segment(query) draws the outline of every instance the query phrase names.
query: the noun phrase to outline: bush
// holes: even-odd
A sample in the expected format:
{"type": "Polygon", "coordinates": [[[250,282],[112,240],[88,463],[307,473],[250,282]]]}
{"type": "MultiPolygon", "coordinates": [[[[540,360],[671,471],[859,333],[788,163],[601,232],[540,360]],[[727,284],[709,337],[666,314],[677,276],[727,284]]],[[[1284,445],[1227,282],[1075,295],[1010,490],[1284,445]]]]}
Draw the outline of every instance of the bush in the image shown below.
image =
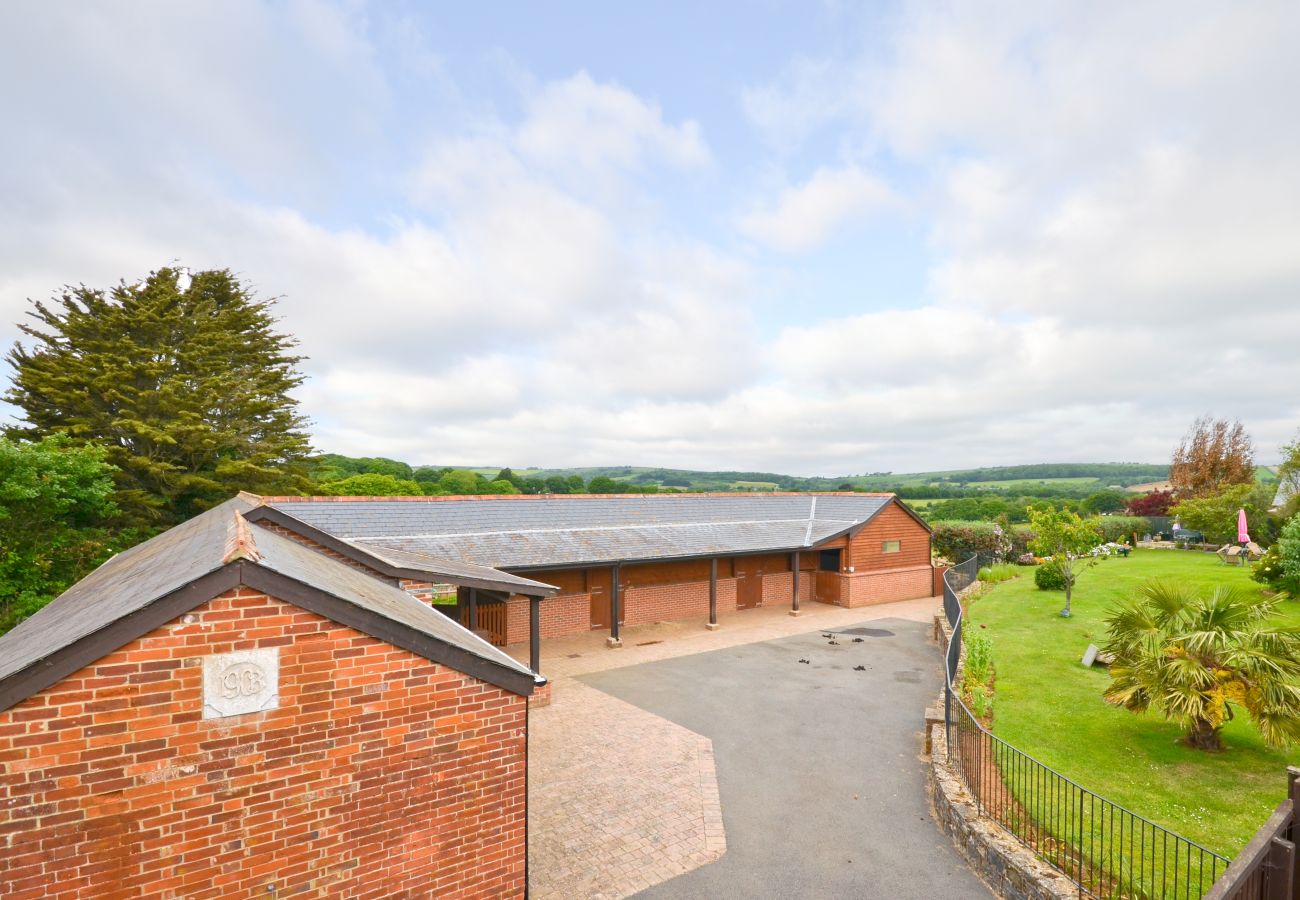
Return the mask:
{"type": "Polygon", "coordinates": [[[985,583],[996,584],[1018,577],[1019,573],[1014,565],[1004,563],[981,568],[978,573],[978,580],[985,583]]]}
{"type": "Polygon", "coordinates": [[[1036,587],[1041,590],[1049,590],[1064,591],[1066,587],[1065,577],[1058,563],[1049,561],[1037,567],[1034,577],[1036,587]]]}
{"type": "Polygon", "coordinates": [[[1150,524],[1146,518],[1129,516],[1102,516],[1089,522],[1097,526],[1102,539],[1102,543],[1117,542],[1131,538],[1134,532],[1145,533],[1151,530],[1150,524]]]}
{"type": "Polygon", "coordinates": [[[331,496],[418,496],[425,493],[425,489],[417,482],[398,479],[388,474],[368,473],[356,475],[319,485],[318,490],[321,494],[331,496]]]}
{"type": "Polygon", "coordinates": [[[975,552],[990,555],[996,554],[998,550],[998,536],[993,523],[983,522],[946,522],[935,522],[932,546],[939,554],[959,563],[975,552]]]}
{"type": "Polygon", "coordinates": [[[1278,550],[1282,572],[1281,577],[1277,583],[1278,587],[1296,597],[1300,597],[1300,513],[1290,519],[1282,529],[1278,540],[1275,545],[1278,550]]]}
{"type": "Polygon", "coordinates": [[[984,718],[992,712],[992,699],[985,686],[979,685],[971,689],[971,710],[977,718],[984,718]]]}
{"type": "Polygon", "coordinates": [[[1277,589],[1284,576],[1279,544],[1275,542],[1274,546],[1269,547],[1263,555],[1254,565],[1252,571],[1252,579],[1270,588],[1277,589]]]}
{"type": "Polygon", "coordinates": [[[1034,566],[1038,564],[1038,559],[1033,553],[1028,552],[1018,555],[1015,563],[1020,566],[1034,566]]]}
{"type": "Polygon", "coordinates": [[[992,642],[987,634],[977,631],[969,636],[966,645],[965,667],[964,672],[965,682],[968,688],[977,685],[982,685],[988,681],[992,673],[992,642]]]}
{"type": "Polygon", "coordinates": [[[933,538],[932,545],[936,553],[958,564],[974,553],[1007,561],[1013,560],[1027,551],[1028,542],[1034,538],[1034,533],[1024,526],[972,521],[943,521],[933,523],[933,538]],[[997,532],[1000,526],[1003,530],[1001,535],[997,532]]]}

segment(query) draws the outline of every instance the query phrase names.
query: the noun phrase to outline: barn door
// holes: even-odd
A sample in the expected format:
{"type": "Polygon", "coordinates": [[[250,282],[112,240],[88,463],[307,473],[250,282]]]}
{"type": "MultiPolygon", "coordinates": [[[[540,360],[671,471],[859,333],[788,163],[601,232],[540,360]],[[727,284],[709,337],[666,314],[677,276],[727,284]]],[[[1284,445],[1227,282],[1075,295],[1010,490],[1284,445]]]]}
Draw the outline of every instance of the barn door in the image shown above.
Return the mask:
{"type": "Polygon", "coordinates": [[[736,598],[737,609],[748,609],[755,608],[761,605],[762,593],[762,571],[756,558],[737,557],[734,562],[735,568],[736,598]]]}
{"type": "MultiPolygon", "coordinates": [[[[590,596],[590,629],[609,629],[611,622],[611,570],[607,568],[588,569],[587,578],[588,591],[590,596]]],[[[623,624],[626,619],[626,597],[622,597],[619,623],[623,624]]]]}

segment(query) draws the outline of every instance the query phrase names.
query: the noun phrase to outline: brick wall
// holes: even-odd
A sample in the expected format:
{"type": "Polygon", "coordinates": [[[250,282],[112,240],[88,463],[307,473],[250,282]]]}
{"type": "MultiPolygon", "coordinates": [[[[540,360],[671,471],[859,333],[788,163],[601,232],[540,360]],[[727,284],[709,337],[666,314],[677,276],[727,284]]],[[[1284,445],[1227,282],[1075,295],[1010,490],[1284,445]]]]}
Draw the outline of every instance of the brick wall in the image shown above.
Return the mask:
{"type": "Polygon", "coordinates": [[[851,574],[841,574],[840,601],[839,606],[856,607],[900,600],[932,596],[933,570],[931,566],[926,565],[891,570],[862,572],[851,574]]]}
{"type": "Polygon", "coordinates": [[[0,714],[0,894],[7,898],[214,896],[523,896],[525,864],[526,699],[271,598],[242,589],[223,595],[0,714]],[[201,719],[201,658],[206,654],[259,647],[280,647],[280,708],[229,718],[201,719]]]}
{"type": "Polygon", "coordinates": [[[586,633],[590,630],[590,595],[585,593],[544,599],[541,604],[540,614],[541,636],[547,638],[586,633]]]}
{"type": "Polygon", "coordinates": [[[522,595],[510,595],[506,601],[506,645],[530,641],[529,599],[522,595]]]}
{"type": "MultiPolygon", "coordinates": [[[[625,626],[708,616],[708,580],[671,584],[655,584],[623,587],[620,598],[624,608],[622,621],[625,626]]],[[[549,598],[542,601],[540,613],[541,634],[543,639],[590,632],[590,594],[583,593],[549,598]]],[[[530,639],[527,599],[515,594],[507,602],[507,644],[526,643],[530,639]]],[[[791,572],[763,575],[764,604],[790,605],[791,572]]],[[[719,577],[717,583],[717,604],[719,613],[736,611],[736,583],[734,578],[719,577]]],[[[801,602],[812,602],[813,572],[804,572],[801,577],[801,602]]]]}
{"type": "MultiPolygon", "coordinates": [[[[785,573],[764,574],[763,579],[763,596],[762,605],[766,607],[775,606],[792,607],[792,583],[793,575],[790,571],[785,573]]],[[[800,571],[800,606],[814,601],[815,574],[813,571],[800,571]]]]}

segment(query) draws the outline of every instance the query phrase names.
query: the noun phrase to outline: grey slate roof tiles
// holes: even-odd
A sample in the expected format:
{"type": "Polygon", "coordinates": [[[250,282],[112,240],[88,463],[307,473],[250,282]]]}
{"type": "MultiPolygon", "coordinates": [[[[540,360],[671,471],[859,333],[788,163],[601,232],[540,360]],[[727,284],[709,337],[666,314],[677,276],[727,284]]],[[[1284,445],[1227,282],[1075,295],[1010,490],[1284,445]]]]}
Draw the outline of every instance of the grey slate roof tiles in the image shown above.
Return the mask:
{"type": "Polygon", "coordinates": [[[505,669],[530,675],[528,668],[406,592],[270,530],[248,526],[239,516],[257,505],[241,495],[110,559],[52,602],[0,638],[0,680],[5,679],[234,561],[262,567],[505,669]]]}
{"type": "Polygon", "coordinates": [[[868,521],[893,499],[888,495],[741,494],[737,495],[619,495],[604,497],[549,497],[389,500],[382,499],[274,500],[268,502],[283,513],[375,554],[399,552],[460,560],[501,569],[677,558],[719,554],[791,550],[807,547],[868,521]]]}

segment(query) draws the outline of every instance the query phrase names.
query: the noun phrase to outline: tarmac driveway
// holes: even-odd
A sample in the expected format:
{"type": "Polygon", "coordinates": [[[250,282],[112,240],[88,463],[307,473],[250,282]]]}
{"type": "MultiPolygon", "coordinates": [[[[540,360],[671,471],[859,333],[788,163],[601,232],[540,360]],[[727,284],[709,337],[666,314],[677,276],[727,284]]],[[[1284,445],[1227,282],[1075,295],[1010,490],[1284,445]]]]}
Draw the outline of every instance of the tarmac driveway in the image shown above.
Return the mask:
{"type": "Polygon", "coordinates": [[[928,639],[928,625],[899,619],[877,619],[835,634],[836,645],[816,632],[579,676],[579,680],[713,740],[727,848],[721,859],[639,893],[644,898],[986,898],[990,896],[931,818],[926,792],[921,718],[941,687],[940,656],[928,639]]]}

